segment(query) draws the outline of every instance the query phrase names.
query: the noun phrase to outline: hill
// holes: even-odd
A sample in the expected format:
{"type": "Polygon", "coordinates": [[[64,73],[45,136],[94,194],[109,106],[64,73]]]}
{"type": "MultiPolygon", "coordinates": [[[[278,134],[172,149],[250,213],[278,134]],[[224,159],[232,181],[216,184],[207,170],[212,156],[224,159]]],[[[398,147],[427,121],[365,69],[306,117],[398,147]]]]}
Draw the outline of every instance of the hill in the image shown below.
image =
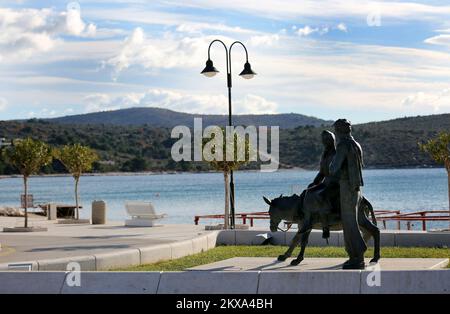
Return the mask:
{"type": "MultiPolygon", "coordinates": [[[[450,131],[450,114],[442,114],[438,115],[422,116],[401,118],[385,121],[353,125],[353,135],[362,145],[364,152],[364,158],[365,166],[369,168],[393,168],[416,167],[427,167],[436,166],[429,156],[418,149],[418,142],[424,141],[435,136],[440,131],[450,131]]],[[[307,168],[311,168],[318,162],[321,149],[321,145],[317,141],[323,128],[309,128],[301,127],[290,130],[286,130],[281,133],[280,146],[280,151],[284,150],[286,152],[279,158],[283,161],[289,164],[302,165],[307,168]]]]}
{"type": "MultiPolygon", "coordinates": [[[[161,108],[130,108],[111,111],[98,112],[79,115],[73,115],[50,119],[46,121],[67,124],[101,124],[124,125],[148,125],[153,127],[166,128],[173,128],[174,126],[181,125],[192,127],[194,117],[202,117],[204,125],[226,125],[228,122],[228,115],[211,115],[183,113],[161,108]]],[[[287,114],[274,114],[252,115],[233,115],[233,123],[237,125],[278,125],[284,128],[294,128],[299,126],[310,125],[317,126],[330,124],[332,122],[312,117],[294,113],[287,114]]]]}
{"type": "MultiPolygon", "coordinates": [[[[198,171],[208,170],[207,165],[201,162],[185,162],[175,163],[171,158],[170,152],[172,145],[176,140],[170,138],[170,128],[158,128],[148,125],[78,124],[67,124],[33,119],[26,121],[0,121],[0,138],[4,137],[8,139],[30,137],[37,138],[57,147],[66,144],[79,142],[95,149],[101,157],[101,161],[95,164],[95,171],[99,172],[112,171],[163,171],[167,170],[198,171]]],[[[354,125],[354,136],[363,145],[365,165],[370,168],[432,167],[436,165],[429,156],[418,149],[417,143],[435,136],[440,130],[450,131],[450,114],[412,117],[354,125]]],[[[322,148],[320,141],[320,134],[323,129],[328,127],[323,126],[317,127],[310,125],[280,130],[280,160],[284,167],[297,167],[309,169],[317,168],[322,148]]],[[[8,174],[16,172],[11,166],[0,160],[0,174],[8,174]]],[[[61,165],[56,163],[42,170],[47,173],[64,171],[61,165]]],[[[251,163],[246,167],[253,169],[258,167],[258,163],[251,163]]]]}

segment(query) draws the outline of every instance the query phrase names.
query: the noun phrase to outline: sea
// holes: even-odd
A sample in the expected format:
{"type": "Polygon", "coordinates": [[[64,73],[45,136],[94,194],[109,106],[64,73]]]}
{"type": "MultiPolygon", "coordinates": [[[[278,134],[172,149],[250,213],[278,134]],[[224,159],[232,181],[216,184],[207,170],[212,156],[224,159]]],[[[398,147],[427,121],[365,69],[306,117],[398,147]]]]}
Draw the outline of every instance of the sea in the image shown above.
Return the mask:
{"type": "MultiPolygon", "coordinates": [[[[107,219],[113,221],[124,221],[127,217],[124,205],[126,201],[148,201],[153,203],[158,213],[165,213],[169,216],[162,222],[174,224],[193,224],[195,215],[222,214],[224,211],[224,178],[222,173],[194,173],[148,174],[85,175],[80,180],[81,218],[88,218],[91,214],[91,203],[95,200],[104,200],[107,205],[107,219]]],[[[365,183],[362,192],[371,202],[375,209],[396,210],[407,212],[425,210],[448,210],[447,174],[444,168],[434,168],[432,169],[368,169],[363,172],[365,183]]],[[[235,176],[236,213],[267,211],[268,207],[261,197],[275,198],[281,194],[288,195],[301,192],[313,179],[316,171],[294,170],[280,170],[276,172],[236,171],[235,176]]],[[[33,194],[35,204],[51,202],[74,204],[74,179],[69,176],[38,176],[29,178],[29,193],[33,194]]],[[[23,191],[23,180],[19,177],[0,178],[0,206],[10,206],[19,207],[20,195],[23,191]]],[[[201,219],[199,224],[212,224],[222,222],[216,219],[201,219]]],[[[428,228],[448,227],[448,223],[429,223],[428,228]]],[[[255,223],[261,227],[268,226],[268,220],[262,220],[255,223]]],[[[421,223],[413,223],[413,229],[420,229],[421,223]]],[[[388,224],[388,228],[395,228],[396,224],[388,224]]]]}

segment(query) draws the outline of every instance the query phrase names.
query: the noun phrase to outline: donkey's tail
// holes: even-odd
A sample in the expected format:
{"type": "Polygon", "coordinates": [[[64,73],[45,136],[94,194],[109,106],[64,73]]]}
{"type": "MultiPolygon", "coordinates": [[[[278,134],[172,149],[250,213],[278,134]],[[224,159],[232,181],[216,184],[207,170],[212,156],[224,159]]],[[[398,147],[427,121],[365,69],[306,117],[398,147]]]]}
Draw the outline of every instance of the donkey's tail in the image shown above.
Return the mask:
{"type": "Polygon", "coordinates": [[[370,213],[372,219],[372,223],[375,225],[377,225],[377,222],[374,211],[372,204],[363,196],[363,201],[364,203],[367,207],[370,213]]]}

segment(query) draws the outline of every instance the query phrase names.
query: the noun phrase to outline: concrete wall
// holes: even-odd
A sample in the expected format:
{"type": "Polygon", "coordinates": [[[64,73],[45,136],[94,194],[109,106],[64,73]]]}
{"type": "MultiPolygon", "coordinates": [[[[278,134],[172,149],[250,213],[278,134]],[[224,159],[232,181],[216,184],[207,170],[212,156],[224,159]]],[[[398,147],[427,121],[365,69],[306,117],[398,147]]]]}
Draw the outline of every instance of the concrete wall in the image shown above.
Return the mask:
{"type": "Polygon", "coordinates": [[[0,293],[49,293],[53,294],[80,293],[136,293],[159,294],[220,294],[224,293],[245,294],[326,293],[376,294],[399,293],[441,293],[450,294],[450,270],[394,271],[381,271],[381,286],[368,286],[367,281],[370,271],[340,271],[308,271],[296,272],[278,271],[218,272],[198,271],[176,272],[86,272],[67,274],[63,272],[0,272],[0,293]],[[74,279],[77,274],[81,275],[79,279],[80,286],[73,286],[74,279]]]}
{"type": "MultiPolygon", "coordinates": [[[[450,232],[433,232],[411,231],[399,231],[383,230],[381,233],[381,246],[419,247],[450,247],[450,232]]],[[[289,245],[297,231],[281,232],[276,232],[272,233],[267,230],[224,230],[217,236],[217,245],[256,245],[257,234],[267,233],[271,234],[273,238],[273,244],[278,245],[289,245]]],[[[342,231],[332,232],[328,240],[329,244],[322,238],[322,234],[320,230],[313,230],[309,239],[309,245],[314,246],[343,246],[344,240],[342,231]]],[[[373,245],[373,241],[369,240],[369,245],[373,245]]]]}

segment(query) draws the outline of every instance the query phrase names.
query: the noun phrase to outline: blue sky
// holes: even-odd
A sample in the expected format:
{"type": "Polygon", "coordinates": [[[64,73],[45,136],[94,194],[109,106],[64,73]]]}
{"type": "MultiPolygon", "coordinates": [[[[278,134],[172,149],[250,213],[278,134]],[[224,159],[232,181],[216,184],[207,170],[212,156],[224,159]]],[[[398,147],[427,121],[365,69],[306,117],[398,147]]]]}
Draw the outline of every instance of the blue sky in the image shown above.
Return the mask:
{"type": "MultiPolygon", "coordinates": [[[[33,117],[50,117],[139,106],[161,107],[179,111],[198,113],[227,113],[224,51],[219,45],[212,48],[212,59],[221,73],[212,79],[199,75],[207,58],[207,48],[210,41],[218,37],[228,43],[238,39],[247,45],[250,63],[258,74],[253,80],[244,80],[234,75],[233,100],[235,113],[277,113],[294,112],[330,119],[345,117],[356,123],[407,116],[450,112],[450,1],[388,1],[342,0],[306,1],[270,0],[248,1],[229,0],[103,1],[0,1],[0,116],[2,120],[33,117]]],[[[245,60],[243,50],[237,45],[232,54],[234,74],[241,72],[245,60]]]]}

